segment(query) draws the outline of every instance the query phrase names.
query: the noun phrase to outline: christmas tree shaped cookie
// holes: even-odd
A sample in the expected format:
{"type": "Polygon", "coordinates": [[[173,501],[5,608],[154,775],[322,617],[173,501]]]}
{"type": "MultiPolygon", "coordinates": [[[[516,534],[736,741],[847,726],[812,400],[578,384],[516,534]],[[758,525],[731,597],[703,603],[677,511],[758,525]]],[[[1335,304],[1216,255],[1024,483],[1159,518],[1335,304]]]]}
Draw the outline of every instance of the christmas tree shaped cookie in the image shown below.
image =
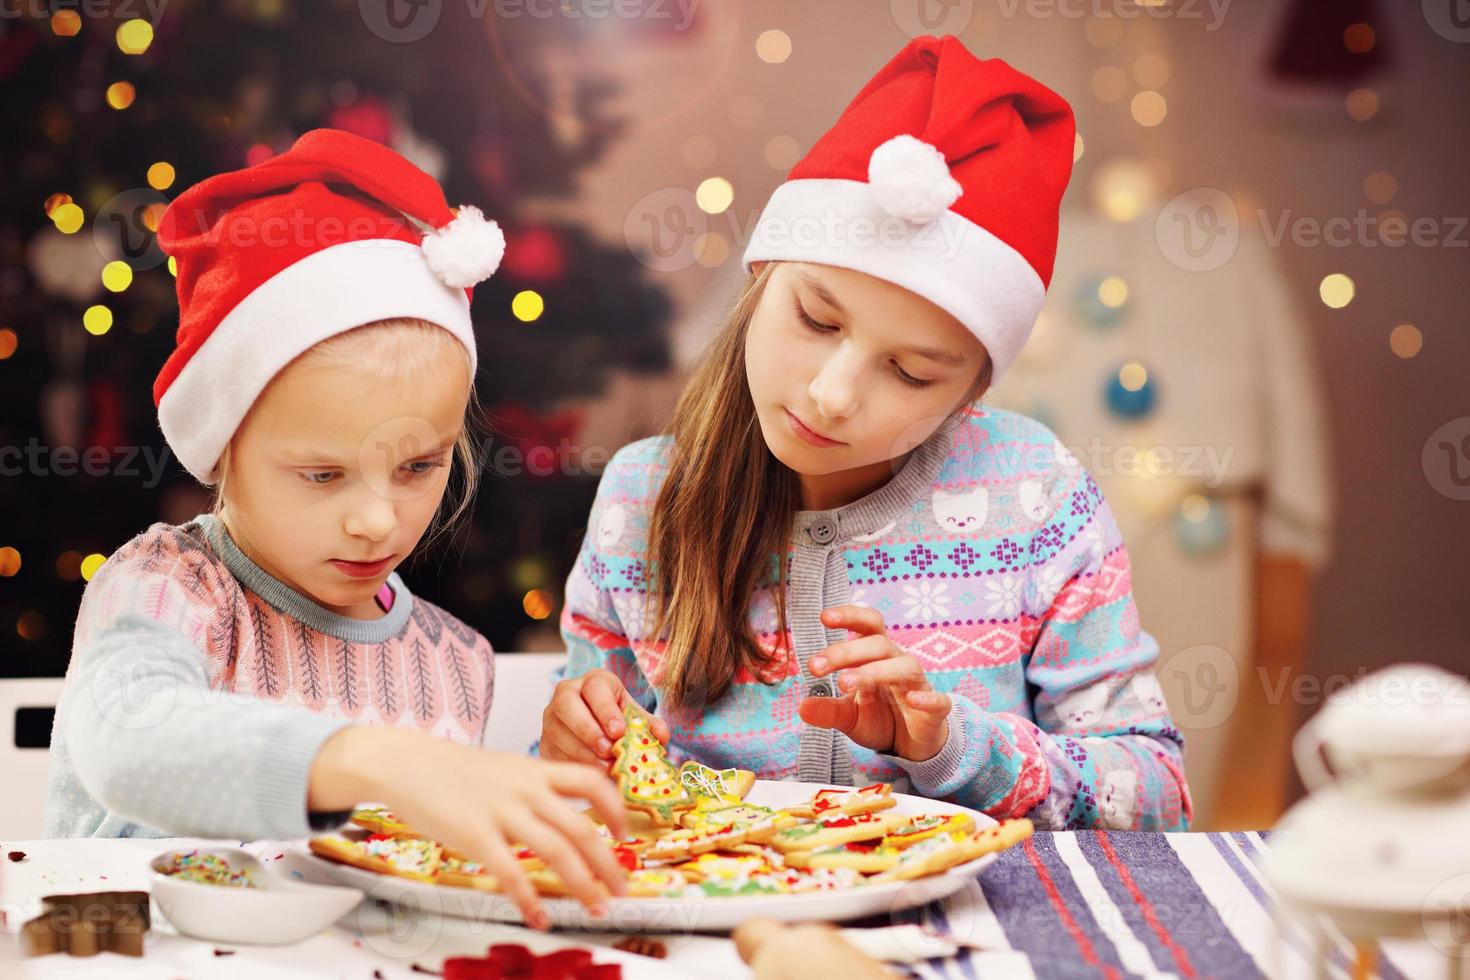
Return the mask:
{"type": "Polygon", "coordinates": [[[664,747],[651,732],[646,716],[632,703],[624,711],[626,731],[614,746],[615,762],[612,770],[627,809],[644,812],[659,826],[672,826],[677,822],[679,814],[696,806],[697,798],[684,786],[678,769],[669,763],[664,747]]]}

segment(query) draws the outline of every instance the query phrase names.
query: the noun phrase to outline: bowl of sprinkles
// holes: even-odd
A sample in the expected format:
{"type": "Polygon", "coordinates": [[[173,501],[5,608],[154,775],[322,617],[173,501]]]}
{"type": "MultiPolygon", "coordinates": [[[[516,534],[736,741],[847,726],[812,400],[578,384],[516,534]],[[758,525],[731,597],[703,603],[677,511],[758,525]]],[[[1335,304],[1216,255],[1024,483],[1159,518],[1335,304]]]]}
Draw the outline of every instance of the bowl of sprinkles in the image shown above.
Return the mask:
{"type": "Polygon", "coordinates": [[[164,852],[151,859],[151,894],[160,912],[180,933],[204,940],[243,944],[281,945],[295,943],[329,927],[360,904],[364,894],[355,888],[310,883],[271,872],[252,854],[235,848],[199,848],[164,852]]]}

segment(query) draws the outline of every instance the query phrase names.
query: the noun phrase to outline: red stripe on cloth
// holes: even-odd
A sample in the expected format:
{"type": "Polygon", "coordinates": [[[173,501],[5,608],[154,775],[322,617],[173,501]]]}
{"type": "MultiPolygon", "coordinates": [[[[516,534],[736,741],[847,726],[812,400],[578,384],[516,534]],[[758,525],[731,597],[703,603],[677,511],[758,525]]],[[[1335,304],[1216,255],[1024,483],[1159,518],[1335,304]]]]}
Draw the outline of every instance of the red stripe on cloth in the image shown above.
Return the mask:
{"type": "Polygon", "coordinates": [[[1108,831],[1098,831],[1096,839],[1108,860],[1117,871],[1119,878],[1138,906],[1150,928],[1172,955],[1182,975],[1186,977],[1197,977],[1196,972],[1188,955],[1172,938],[1157,917],[1153,908],[1140,891],[1127,868],[1120,859],[1110,843],[1108,831]]]}
{"type": "Polygon", "coordinates": [[[1103,970],[1104,976],[1110,980],[1121,976],[1114,967],[1102,965],[1095,949],[1082,931],[1066,906],[1054,881],[1036,852],[1033,841],[1029,838],[1023,843],[1023,849],[1036,872],[1053,906],[1067,931],[1078,947],[1084,959],[1089,965],[1103,970]]]}

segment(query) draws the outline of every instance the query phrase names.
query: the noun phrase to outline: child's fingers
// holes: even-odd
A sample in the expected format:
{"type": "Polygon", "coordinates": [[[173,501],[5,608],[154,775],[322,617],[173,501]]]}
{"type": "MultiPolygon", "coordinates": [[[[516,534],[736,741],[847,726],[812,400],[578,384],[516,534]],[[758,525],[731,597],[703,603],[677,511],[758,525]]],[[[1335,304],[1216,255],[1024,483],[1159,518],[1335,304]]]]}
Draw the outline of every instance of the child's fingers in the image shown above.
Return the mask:
{"type": "Polygon", "coordinates": [[[744,921],[732,934],[738,954],[745,963],[751,964],[757,954],[765,945],[783,934],[787,927],[772,918],[759,917],[744,921]]]}
{"type": "Polygon", "coordinates": [[[808,667],[814,676],[822,676],[833,671],[857,666],[902,655],[902,651],[885,635],[868,635],[855,639],[842,641],[831,645],[812,657],[808,667]]]}
{"type": "Polygon", "coordinates": [[[540,814],[526,810],[518,813],[507,822],[507,827],[555,871],[568,891],[590,910],[603,908],[604,896],[586,862],[576,848],[558,832],[541,821],[540,814]]]}
{"type": "Polygon", "coordinates": [[[555,725],[544,731],[541,743],[541,754],[543,758],[592,766],[605,770],[609,765],[609,759],[598,755],[563,726],[555,725]]]}
{"type": "Polygon", "coordinates": [[[799,715],[807,724],[823,728],[834,728],[846,734],[851,732],[857,725],[859,718],[858,707],[852,697],[810,697],[802,700],[798,706],[799,715]]]}
{"type": "Polygon", "coordinates": [[[627,890],[626,875],[611,847],[598,835],[592,822],[572,809],[555,796],[547,795],[535,807],[536,814],[573,844],[594,875],[615,895],[625,895],[627,890]]]}
{"type": "Polygon", "coordinates": [[[903,656],[894,658],[875,661],[853,668],[847,669],[838,680],[839,689],[849,694],[859,691],[885,689],[900,692],[928,687],[929,683],[925,674],[912,657],[903,656]]]}
{"type": "Polygon", "coordinates": [[[609,672],[597,671],[588,677],[582,688],[582,698],[599,725],[602,734],[610,741],[618,739],[625,731],[623,708],[628,696],[623,684],[609,672]]]}
{"type": "Polygon", "coordinates": [[[628,831],[626,810],[614,784],[604,773],[594,769],[572,765],[556,765],[550,770],[548,777],[552,788],[560,795],[580,798],[589,803],[616,837],[621,838],[627,836],[628,831]]]}
{"type": "Polygon", "coordinates": [[[473,853],[495,877],[498,888],[506,894],[519,909],[526,924],[531,928],[544,931],[549,928],[548,917],[535,892],[527,880],[504,837],[492,827],[484,833],[483,840],[473,853]]]}
{"type": "Polygon", "coordinates": [[[910,690],[905,693],[904,702],[907,707],[929,714],[945,717],[952,711],[952,700],[948,695],[938,691],[930,690],[910,690]]]}
{"type": "Polygon", "coordinates": [[[554,692],[543,727],[549,729],[559,726],[584,745],[596,752],[605,738],[602,726],[585,701],[581,692],[572,684],[560,684],[554,692]]]}
{"type": "Polygon", "coordinates": [[[866,635],[877,635],[886,633],[886,627],[881,613],[869,607],[848,604],[826,608],[821,615],[821,622],[830,628],[844,629],[866,635]]]}

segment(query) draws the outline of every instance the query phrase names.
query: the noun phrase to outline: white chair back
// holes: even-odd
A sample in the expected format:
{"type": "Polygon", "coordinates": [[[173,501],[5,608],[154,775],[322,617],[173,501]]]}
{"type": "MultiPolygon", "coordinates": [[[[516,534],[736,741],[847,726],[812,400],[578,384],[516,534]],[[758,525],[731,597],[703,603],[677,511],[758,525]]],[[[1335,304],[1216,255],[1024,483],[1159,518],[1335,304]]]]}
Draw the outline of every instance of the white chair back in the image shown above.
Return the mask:
{"type": "MultiPolygon", "coordinates": [[[[40,838],[42,831],[42,817],[48,778],[48,752],[44,743],[39,748],[19,748],[16,739],[17,718],[23,710],[54,710],[61,693],[61,678],[21,678],[17,679],[0,679],[0,780],[4,781],[0,795],[0,839],[6,842],[40,838]]],[[[49,726],[38,735],[43,743],[49,739],[49,726]]]]}
{"type": "Polygon", "coordinates": [[[496,652],[494,694],[483,743],[487,749],[524,754],[540,735],[543,710],[549,702],[554,685],[550,678],[551,671],[565,662],[565,653],[508,653],[496,652]]]}

